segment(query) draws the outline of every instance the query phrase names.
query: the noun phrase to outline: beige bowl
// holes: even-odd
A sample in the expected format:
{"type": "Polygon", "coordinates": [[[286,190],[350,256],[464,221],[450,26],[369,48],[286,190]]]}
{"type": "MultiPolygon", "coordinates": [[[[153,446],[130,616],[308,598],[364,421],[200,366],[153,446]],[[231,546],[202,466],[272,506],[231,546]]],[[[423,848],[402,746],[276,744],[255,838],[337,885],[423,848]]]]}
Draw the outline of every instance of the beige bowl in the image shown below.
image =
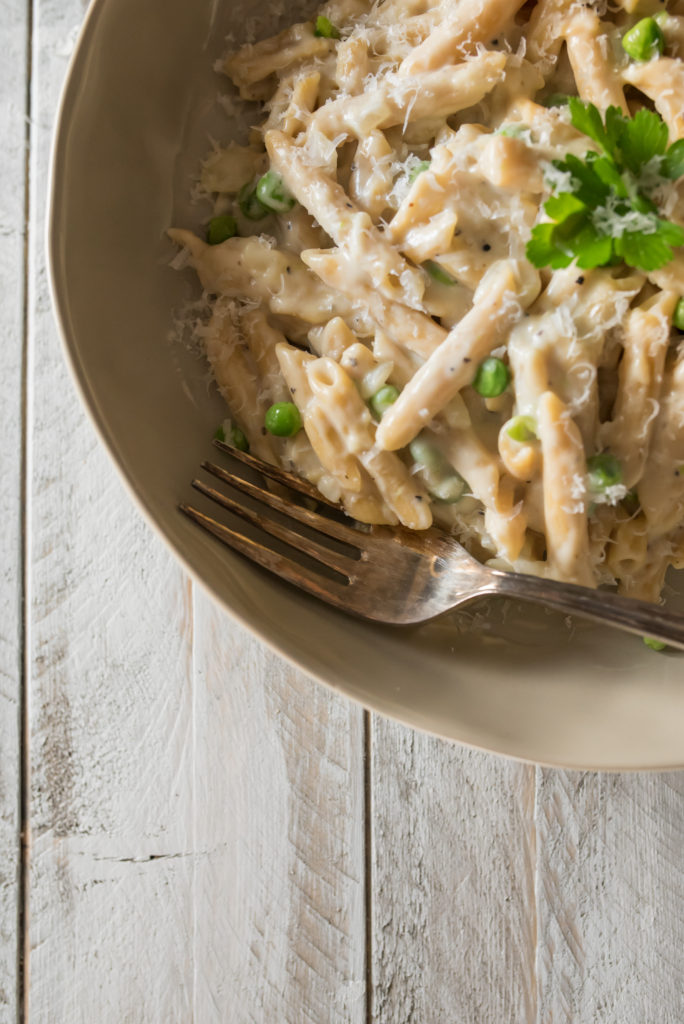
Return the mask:
{"type": "MultiPolygon", "coordinates": [[[[178,501],[191,495],[189,483],[223,414],[219,400],[207,391],[205,367],[188,351],[168,341],[174,311],[197,287],[191,272],[175,273],[167,264],[173,253],[163,234],[168,225],[195,226],[201,215],[187,203],[190,179],[207,147],[207,132],[228,138],[232,123],[214,102],[225,81],[211,71],[230,31],[239,41],[254,8],[243,0],[219,5],[215,0],[94,0],[78,44],[64,94],[54,150],[49,244],[54,302],[69,359],[92,419],[141,507],[191,573],[235,616],[278,651],[326,684],[378,711],[440,735],[513,756],[560,765],[624,768],[676,766],[684,763],[684,681],[680,656],[648,652],[637,638],[586,626],[571,626],[558,616],[508,605],[473,612],[416,629],[381,628],[346,617],[271,578],[199,531],[176,510],[178,501]]],[[[263,17],[255,30],[263,36],[278,27],[263,17]]]]}

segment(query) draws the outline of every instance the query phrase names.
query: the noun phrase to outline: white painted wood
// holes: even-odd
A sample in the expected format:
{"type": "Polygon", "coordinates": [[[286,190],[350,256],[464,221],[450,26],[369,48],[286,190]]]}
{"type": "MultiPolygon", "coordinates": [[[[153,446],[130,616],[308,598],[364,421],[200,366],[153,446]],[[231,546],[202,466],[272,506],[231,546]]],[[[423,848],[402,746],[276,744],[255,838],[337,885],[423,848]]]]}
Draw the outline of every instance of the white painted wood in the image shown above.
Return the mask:
{"type": "Polygon", "coordinates": [[[14,1020],[16,1011],[18,918],[19,818],[19,761],[20,739],[19,697],[21,682],[21,491],[24,207],[26,111],[27,6],[23,0],[12,0],[4,4],[0,21],[0,127],[0,181],[0,300],[3,309],[0,318],[0,349],[2,353],[2,372],[0,376],[0,777],[0,1022],[14,1020]]]}
{"type": "Polygon", "coordinates": [[[545,770],[539,772],[537,827],[539,856],[537,882],[539,1017],[541,1024],[587,1022],[680,1024],[684,1017],[684,982],[681,951],[684,946],[684,773],[603,775],[545,770]]]}
{"type": "MultiPolygon", "coordinates": [[[[267,1021],[361,1024],[365,1017],[362,711],[302,678],[232,624],[192,587],[129,503],[78,404],[63,367],[47,302],[42,249],[35,240],[31,265],[31,498],[30,509],[31,819],[33,836],[30,881],[30,1021],[49,1024],[171,1024],[267,1021]]],[[[68,45],[81,12],[79,3],[39,4],[36,26],[36,128],[32,157],[33,226],[41,222],[48,132],[68,45]]]]}
{"type": "Polygon", "coordinates": [[[43,230],[48,149],[58,95],[75,33],[85,10],[80,0],[41,1],[35,7],[32,149],[31,153],[29,618],[31,766],[30,981],[29,1020],[45,1024],[85,1024],[117,1022],[185,1022],[191,1019],[194,991],[192,878],[193,738],[192,719],[192,591],[183,574],[133,508],[84,415],[62,360],[47,294],[43,247],[43,230]]]}
{"type": "Polygon", "coordinates": [[[372,878],[373,1020],[398,1024],[532,1024],[536,1019],[534,875],[536,857],[534,819],[534,769],[427,737],[397,724],[374,717],[372,737],[372,878]]]}
{"type": "MultiPolygon", "coordinates": [[[[42,244],[47,146],[59,84],[83,9],[81,0],[37,2],[32,156],[29,629],[31,759],[30,1021],[40,1024],[224,1024],[362,1024],[365,1018],[363,719],[360,710],[306,680],[229,621],[191,586],[135,512],[80,410],[58,350],[46,292],[42,244]]],[[[684,1017],[681,947],[684,936],[684,776],[585,776],[538,770],[473,753],[374,717],[371,764],[371,931],[372,1019],[380,1024],[680,1024],[684,1017]]],[[[0,1022],[14,1020],[17,697],[18,458],[20,413],[18,380],[21,307],[21,130],[22,4],[13,0],[0,35],[5,45],[0,83],[13,102],[0,109],[11,176],[0,193],[4,376],[0,382],[3,471],[0,598],[0,1022]]]]}
{"type": "Polygon", "coordinates": [[[201,594],[196,601],[196,849],[200,852],[196,865],[194,901],[198,979],[194,1019],[202,1024],[262,1022],[330,1024],[365,1024],[364,824],[363,817],[363,711],[310,681],[236,627],[201,594]]]}

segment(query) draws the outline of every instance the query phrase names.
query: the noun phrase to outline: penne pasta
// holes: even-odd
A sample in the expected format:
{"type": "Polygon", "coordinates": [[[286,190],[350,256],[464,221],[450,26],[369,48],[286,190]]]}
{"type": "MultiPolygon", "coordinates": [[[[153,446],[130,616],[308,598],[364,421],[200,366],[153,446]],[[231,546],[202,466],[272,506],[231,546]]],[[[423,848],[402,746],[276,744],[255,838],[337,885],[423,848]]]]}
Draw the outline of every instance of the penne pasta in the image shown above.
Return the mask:
{"type": "Polygon", "coordinates": [[[258,116],[250,107],[249,145],[216,143],[201,167],[193,195],[205,206],[195,231],[170,228],[178,269],[189,264],[200,280],[206,314],[197,334],[229,413],[230,433],[260,456],[298,473],[361,522],[427,530],[434,521],[494,565],[657,600],[668,568],[684,568],[684,172],[684,0],[588,0],[582,3],[565,0],[330,0],[313,18],[229,53],[222,66],[243,99],[260,103],[258,116]]]}

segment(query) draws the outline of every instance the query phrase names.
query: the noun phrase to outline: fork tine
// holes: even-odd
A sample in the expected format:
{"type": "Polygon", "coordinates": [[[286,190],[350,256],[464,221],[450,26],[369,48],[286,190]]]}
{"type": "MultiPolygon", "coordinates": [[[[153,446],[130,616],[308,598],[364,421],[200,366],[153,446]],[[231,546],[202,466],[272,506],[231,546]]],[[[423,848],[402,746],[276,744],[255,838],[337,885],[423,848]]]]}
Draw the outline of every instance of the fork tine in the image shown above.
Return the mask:
{"type": "Polygon", "coordinates": [[[206,461],[202,463],[202,468],[224,482],[285,515],[359,550],[363,548],[365,535],[352,527],[336,522],[308,509],[289,503],[276,494],[246,480],[215,464],[206,461]]]}
{"type": "Polygon", "coordinates": [[[342,575],[347,576],[352,572],[357,561],[329,548],[256,511],[238,503],[228,496],[205,484],[200,479],[194,479],[192,485],[195,489],[228,510],[294,548],[342,575]]]}
{"type": "Polygon", "coordinates": [[[340,504],[331,501],[326,498],[311,484],[292,473],[283,470],[279,467],[264,461],[250,454],[241,451],[215,438],[213,444],[219,449],[247,466],[256,470],[262,474],[279,483],[303,494],[338,511],[342,511],[340,504]]]}
{"type": "Polygon", "coordinates": [[[308,593],[340,608],[345,609],[347,602],[345,598],[346,585],[320,576],[290,559],[222,524],[189,505],[182,503],[178,506],[182,512],[201,527],[234,550],[271,572],[308,593]]]}

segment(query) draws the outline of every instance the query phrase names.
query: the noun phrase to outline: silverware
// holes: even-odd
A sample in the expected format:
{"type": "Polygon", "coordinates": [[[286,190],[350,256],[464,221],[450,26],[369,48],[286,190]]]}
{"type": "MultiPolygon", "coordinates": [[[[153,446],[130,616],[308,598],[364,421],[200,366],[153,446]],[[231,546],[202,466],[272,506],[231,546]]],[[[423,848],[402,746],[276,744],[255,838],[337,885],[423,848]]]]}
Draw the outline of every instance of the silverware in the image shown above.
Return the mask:
{"type": "Polygon", "coordinates": [[[486,596],[505,597],[533,603],[659,640],[684,650],[684,617],[656,605],[618,595],[532,576],[494,570],[479,563],[454,539],[435,529],[418,533],[394,527],[365,527],[344,516],[338,506],[326,501],[313,486],[291,474],[216,440],[215,445],[234,459],[275,483],[273,490],[211,462],[202,462],[204,471],[250,500],[238,500],[198,478],[192,481],[194,489],[257,529],[249,535],[183,502],[179,507],[186,515],[225,544],[299,588],[347,612],[382,623],[407,624],[422,622],[486,596]],[[315,501],[320,512],[292,500],[291,491],[315,501]]]}

